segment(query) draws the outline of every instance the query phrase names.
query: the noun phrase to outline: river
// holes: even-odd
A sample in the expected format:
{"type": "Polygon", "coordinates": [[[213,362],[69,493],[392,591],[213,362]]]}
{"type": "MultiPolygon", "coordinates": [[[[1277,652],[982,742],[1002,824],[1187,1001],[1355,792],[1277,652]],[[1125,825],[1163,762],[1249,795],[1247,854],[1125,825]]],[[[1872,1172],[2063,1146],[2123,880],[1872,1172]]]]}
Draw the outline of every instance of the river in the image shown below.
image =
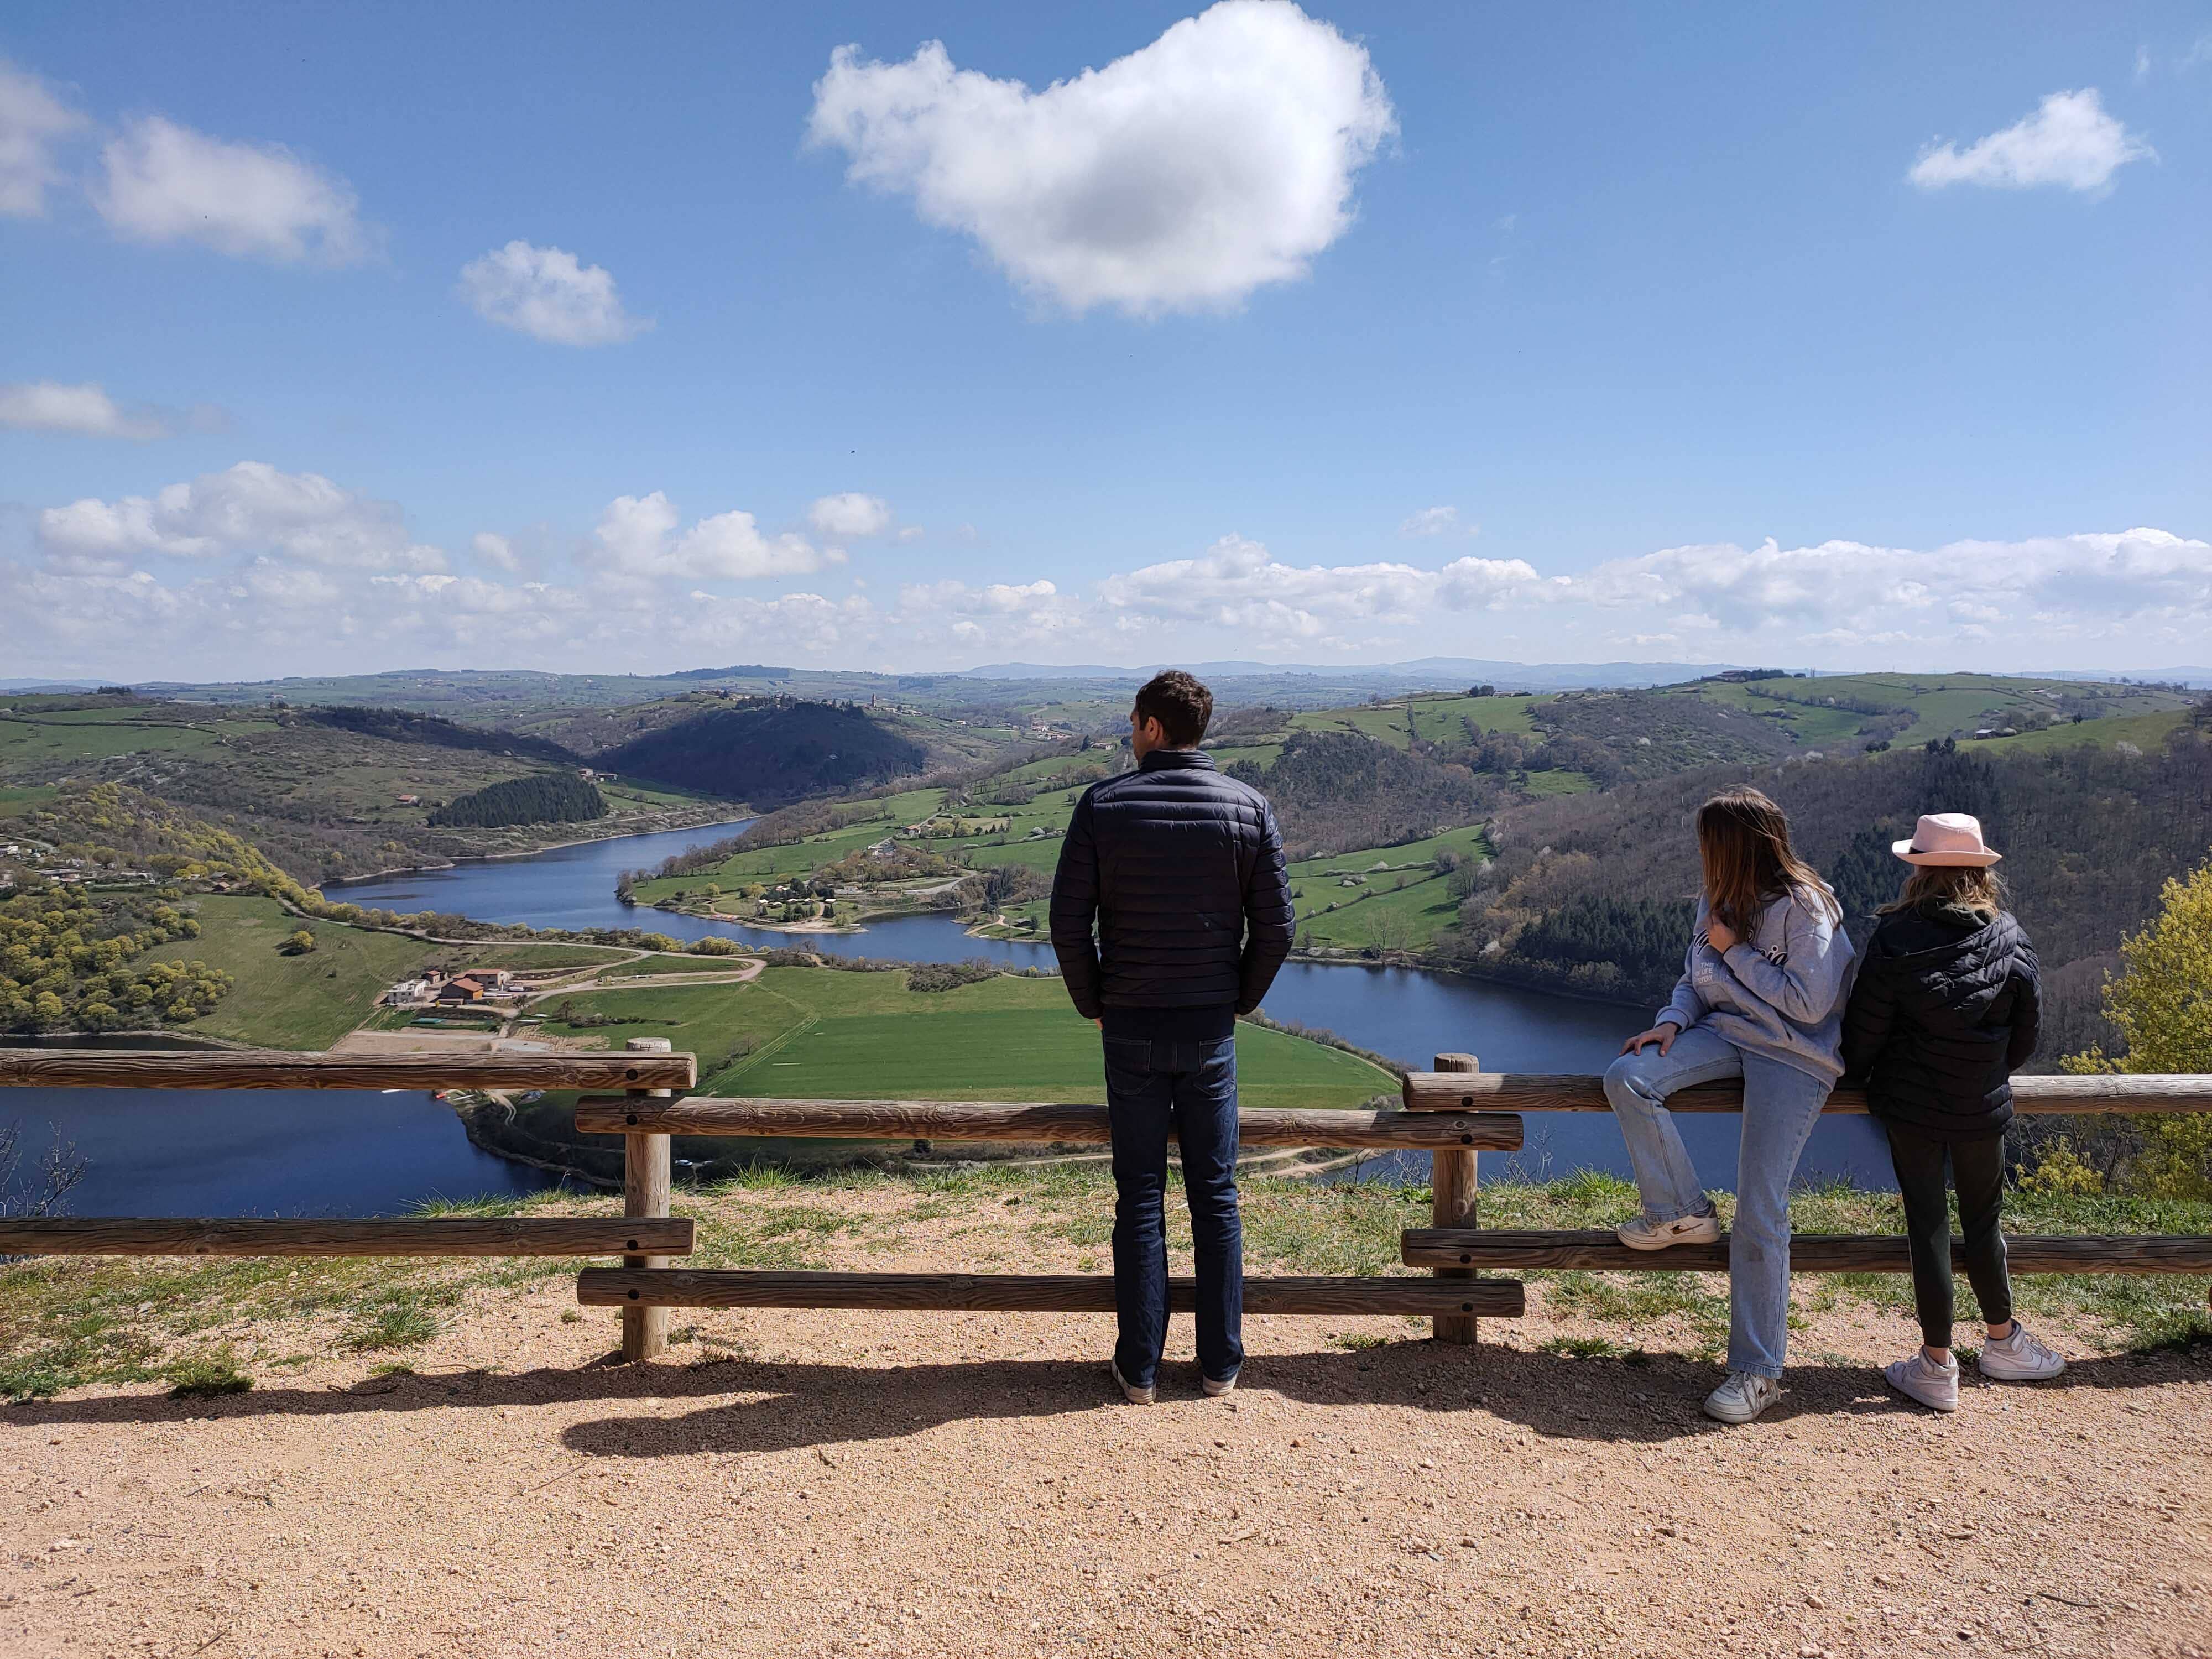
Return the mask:
{"type": "MultiPolygon", "coordinates": [[[[423,1096],[17,1091],[0,1104],[24,1120],[29,1143],[57,1126],[94,1164],[72,1206],[77,1214],[301,1213],[342,1215],[389,1213],[423,1197],[532,1189],[545,1178],[476,1151],[451,1113],[423,1096]]],[[[535,855],[374,878],[330,890],[332,898],[402,912],[429,909],[549,927],[646,927],[686,939],[716,934],[750,943],[913,961],[952,961],[981,957],[1017,966],[1051,963],[1046,945],[974,939],[949,915],[889,919],[854,933],[795,935],[619,904],[613,890],[621,871],[654,866],[672,853],[738,833],[729,824],[586,843],[535,855]]],[[[1475,1053],[1486,1071],[1597,1073],[1650,1012],[1416,969],[1292,963],[1284,968],[1264,1005],[1273,1018],[1320,1027],[1416,1068],[1444,1050],[1475,1053]]],[[[1603,1114],[1530,1114],[1523,1153],[1485,1157],[1484,1175],[1562,1176],[1581,1167],[1629,1173],[1618,1129],[1603,1114]]],[[[1818,1126],[1800,1169],[1804,1176],[1891,1187],[1887,1152],[1877,1127],[1865,1118],[1835,1117],[1818,1126]]],[[[1733,1187],[1738,1121],[1733,1115],[1685,1115],[1680,1127],[1703,1180],[1712,1188],[1733,1187]]],[[[1425,1158],[1400,1154],[1367,1163],[1361,1173],[1425,1180],[1425,1158]]]]}

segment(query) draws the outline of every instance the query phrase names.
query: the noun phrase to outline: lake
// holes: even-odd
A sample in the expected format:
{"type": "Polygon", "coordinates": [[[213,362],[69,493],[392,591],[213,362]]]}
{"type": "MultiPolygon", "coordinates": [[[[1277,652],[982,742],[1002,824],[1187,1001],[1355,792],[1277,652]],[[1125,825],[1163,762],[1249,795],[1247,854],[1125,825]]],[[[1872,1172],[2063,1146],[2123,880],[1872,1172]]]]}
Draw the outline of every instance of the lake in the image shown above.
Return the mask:
{"type": "MultiPolygon", "coordinates": [[[[72,1206],[77,1214],[390,1214],[426,1197],[533,1190],[548,1177],[475,1150],[452,1113],[425,1096],[23,1090],[0,1095],[0,1110],[24,1120],[27,1143],[40,1144],[54,1124],[94,1163],[72,1206]]],[[[730,824],[592,842],[535,855],[368,879],[331,889],[332,898],[400,912],[430,909],[548,927],[644,927],[686,939],[716,934],[750,943],[919,962],[987,957],[1014,967],[1052,963],[1047,945],[969,939],[955,918],[936,915],[889,919],[854,933],[795,935],[623,905],[613,896],[617,875],[738,832],[730,824]]],[[[1651,1012],[1407,968],[1286,963],[1264,1004],[1272,1018],[1322,1028],[1418,1069],[1442,1050],[1474,1053],[1486,1071],[1598,1073],[1651,1012]]],[[[1559,1176],[1582,1167],[1629,1173],[1619,1132],[1605,1114],[1529,1114],[1524,1152],[1484,1158],[1484,1175],[1559,1176]]],[[[1863,1116],[1822,1121],[1800,1167],[1802,1175],[1887,1188],[1893,1184],[1880,1127],[1863,1116]]],[[[1702,1179],[1714,1189],[1733,1187],[1738,1122],[1733,1115],[1686,1115],[1679,1121],[1702,1179]]],[[[1397,1153],[1364,1163],[1359,1174],[1425,1181],[1426,1157],[1397,1153]]]]}

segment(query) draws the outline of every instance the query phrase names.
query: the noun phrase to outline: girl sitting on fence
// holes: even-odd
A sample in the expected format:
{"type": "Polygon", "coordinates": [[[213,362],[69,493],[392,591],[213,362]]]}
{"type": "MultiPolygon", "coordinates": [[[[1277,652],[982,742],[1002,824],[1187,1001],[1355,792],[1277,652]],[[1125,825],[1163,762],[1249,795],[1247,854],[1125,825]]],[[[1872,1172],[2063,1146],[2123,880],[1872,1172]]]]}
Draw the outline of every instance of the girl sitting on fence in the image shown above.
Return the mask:
{"type": "Polygon", "coordinates": [[[1849,1004],[1842,1041],[1847,1075],[1866,1085],[1869,1108],[1887,1128],[1906,1220],[1923,1347],[1885,1369],[1891,1386],[1939,1413],[1957,1409],[1959,1367],[1950,1351],[1954,1308],[1950,1220],[1944,1187],[1947,1158],[1958,1197],[1965,1264],[1987,1330],[1977,1364],[1984,1377],[2037,1381],[2057,1376],[2066,1363],[2014,1321],[2004,1243],[1998,1227],[2003,1182],[2003,1132],[2014,1112],[2009,1077],[2035,1050],[2039,1024],[2039,963],[2025,932],[2005,908],[2003,890],[1978,820],[1964,813],[1922,816],[1911,841],[1893,843],[1895,855],[1914,867],[1898,901],[1884,907],[1849,1004]]]}
{"type": "Polygon", "coordinates": [[[1840,1024],[1852,953],[1832,893],[1791,848],[1784,813],[1759,791],[1742,787],[1710,799],[1696,814],[1704,881],[1681,979],[1652,1028],[1629,1039],[1603,1080],[1635,1168],[1644,1213],[1618,1231],[1622,1243],[1643,1251],[1719,1238],[1720,1224],[1665,1103],[1672,1092],[1697,1084],[1741,1078],[1743,1095],[1735,1218],[1730,1237],[1731,1324],[1726,1380],[1705,1400],[1706,1414],[1728,1424],[1751,1422],[1780,1397],[1790,1282],[1788,1194],[1800,1156],[1840,1071],[1840,1024]]]}

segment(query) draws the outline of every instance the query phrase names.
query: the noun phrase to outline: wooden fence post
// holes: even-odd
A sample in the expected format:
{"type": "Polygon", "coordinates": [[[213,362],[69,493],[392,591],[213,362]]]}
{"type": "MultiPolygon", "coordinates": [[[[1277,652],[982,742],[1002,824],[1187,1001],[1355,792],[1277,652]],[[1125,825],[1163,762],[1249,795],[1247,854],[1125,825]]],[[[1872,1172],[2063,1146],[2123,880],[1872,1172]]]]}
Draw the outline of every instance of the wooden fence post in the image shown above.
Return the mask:
{"type": "MultiPolygon", "coordinates": [[[[626,1218],[667,1217],[671,1197],[671,1135],[662,1133],[632,1131],[625,1133],[624,1196],[626,1218]]],[[[623,1310],[622,1357],[626,1364],[659,1356],[666,1351],[669,1311],[665,1306],[624,1306],[623,1310]]],[[[625,1050],[636,1053],[669,1053],[672,1046],[670,1039],[630,1037],[625,1050]]],[[[624,1255],[622,1264],[627,1268],[666,1268],[671,1259],[665,1255],[624,1255]]],[[[633,1096],[670,1097],[672,1090],[630,1090],[633,1096]]]]}
{"type": "MultiPolygon", "coordinates": [[[[1478,1156],[1474,1150],[1438,1150],[1432,1152],[1432,1225],[1438,1227],[1473,1227],[1477,1224],[1478,1156]]],[[[1438,1342],[1472,1346],[1478,1340],[1477,1317],[1468,1314],[1449,1314],[1432,1316],[1432,1338],[1438,1342]]],[[[1477,1057],[1465,1054],[1437,1054],[1434,1058],[1435,1072],[1471,1073],[1480,1071],[1477,1057]]],[[[1472,1269],[1436,1268],[1437,1278],[1474,1278],[1472,1269]]]]}

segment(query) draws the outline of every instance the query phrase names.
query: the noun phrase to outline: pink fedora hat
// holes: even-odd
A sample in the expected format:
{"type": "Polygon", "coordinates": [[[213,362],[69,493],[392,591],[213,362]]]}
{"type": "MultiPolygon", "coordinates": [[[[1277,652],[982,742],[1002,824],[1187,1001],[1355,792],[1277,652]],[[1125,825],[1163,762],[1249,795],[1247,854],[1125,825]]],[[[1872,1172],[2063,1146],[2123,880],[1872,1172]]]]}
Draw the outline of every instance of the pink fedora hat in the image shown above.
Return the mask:
{"type": "Polygon", "coordinates": [[[1940,813],[1921,815],[1911,839],[1893,842],[1893,852],[1899,859],[1916,866],[1986,867],[1997,862],[2002,855],[1984,844],[1980,822],[1971,814],[1940,813]]]}

